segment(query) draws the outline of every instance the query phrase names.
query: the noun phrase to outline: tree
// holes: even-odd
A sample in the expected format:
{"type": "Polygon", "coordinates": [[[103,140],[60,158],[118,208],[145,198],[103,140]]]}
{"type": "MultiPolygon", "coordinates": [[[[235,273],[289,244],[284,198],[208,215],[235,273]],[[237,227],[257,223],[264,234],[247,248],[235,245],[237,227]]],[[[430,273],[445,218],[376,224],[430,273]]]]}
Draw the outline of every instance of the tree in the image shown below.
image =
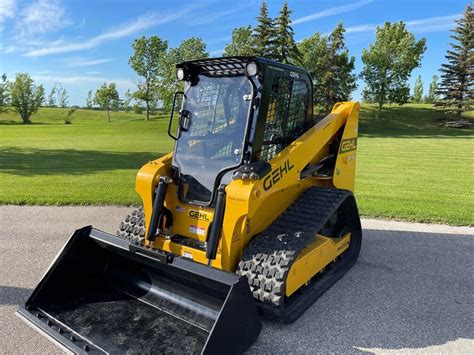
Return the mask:
{"type": "Polygon", "coordinates": [[[360,76],[365,80],[365,87],[363,96],[371,99],[371,101],[378,103],[378,114],[380,115],[383,106],[387,101],[400,104],[406,103],[409,97],[409,86],[407,82],[413,69],[419,66],[421,61],[422,56],[426,49],[424,37],[417,42],[412,32],[407,31],[403,22],[393,23],[386,22],[382,27],[377,27],[376,32],[376,38],[374,43],[370,45],[368,49],[363,49],[362,58],[364,66],[360,76]]]}
{"type": "Polygon", "coordinates": [[[255,55],[254,40],[252,33],[253,32],[250,25],[236,28],[232,31],[232,39],[231,43],[226,45],[224,51],[224,56],[251,56],[255,55]]]}
{"type": "Polygon", "coordinates": [[[254,51],[257,56],[268,57],[272,58],[276,55],[275,40],[275,24],[273,19],[268,16],[268,9],[265,0],[263,0],[260,8],[260,12],[257,18],[257,26],[255,27],[253,36],[254,42],[254,51]]]}
{"type": "Polygon", "coordinates": [[[86,107],[89,109],[91,109],[94,103],[94,99],[92,90],[89,90],[88,93],[88,95],[86,99],[86,107]]]}
{"type": "Polygon", "coordinates": [[[413,93],[413,102],[417,103],[421,103],[422,102],[423,94],[423,82],[420,74],[418,76],[415,82],[413,93]]]}
{"type": "Polygon", "coordinates": [[[351,92],[356,88],[356,76],[353,72],[355,65],[355,58],[350,56],[344,42],[344,29],[341,22],[329,36],[322,36],[317,32],[308,38],[304,39],[298,46],[301,53],[301,63],[311,75],[313,82],[313,99],[316,104],[321,105],[328,111],[336,102],[349,100],[351,92]]]}
{"type": "Polygon", "coordinates": [[[278,17],[276,20],[275,43],[276,52],[274,55],[274,59],[278,60],[283,63],[290,63],[293,61],[300,63],[301,61],[301,55],[294,39],[294,32],[291,26],[291,18],[290,18],[292,11],[288,7],[287,1],[285,1],[278,17]]]}
{"type": "Polygon", "coordinates": [[[55,84],[51,90],[50,94],[48,95],[47,106],[50,107],[55,107],[55,102],[56,90],[56,86],[55,84]]]}
{"type": "Polygon", "coordinates": [[[107,87],[107,83],[105,83],[96,91],[94,100],[96,104],[100,106],[102,109],[107,110],[108,122],[110,122],[110,110],[118,105],[119,97],[116,87],[115,83],[110,83],[107,87]]]}
{"type": "Polygon", "coordinates": [[[427,103],[433,104],[434,103],[438,100],[439,96],[437,93],[438,89],[438,81],[439,79],[437,75],[433,75],[431,83],[430,83],[428,95],[424,97],[424,102],[427,103]]]}
{"type": "Polygon", "coordinates": [[[462,112],[472,110],[474,95],[474,15],[472,6],[469,2],[461,19],[455,21],[457,25],[451,37],[456,43],[450,43],[451,49],[447,51],[446,57],[447,63],[443,64],[440,70],[442,74],[439,88],[437,92],[442,98],[435,104],[447,115],[453,114],[460,120],[462,112]]]}
{"type": "Polygon", "coordinates": [[[1,76],[0,87],[0,112],[3,112],[10,102],[10,83],[7,79],[7,77],[5,73],[1,76]]]}
{"type": "Polygon", "coordinates": [[[62,89],[60,92],[60,95],[59,106],[63,108],[67,107],[68,103],[69,96],[66,89],[62,89]]]}
{"type": "Polygon", "coordinates": [[[209,54],[206,49],[206,43],[200,38],[192,37],[182,41],[178,47],[170,49],[165,56],[161,74],[162,78],[159,90],[164,109],[170,109],[174,93],[179,90],[183,90],[182,83],[176,80],[176,64],[184,61],[188,61],[197,59],[208,58],[209,54]]]}
{"type": "Polygon", "coordinates": [[[150,103],[156,100],[158,93],[158,85],[159,77],[163,68],[164,60],[168,46],[168,43],[156,36],[152,36],[148,38],[142,37],[134,41],[133,46],[134,53],[129,59],[129,63],[134,70],[143,80],[137,84],[137,90],[134,95],[138,100],[144,101],[146,108],[146,120],[149,120],[150,112],[150,103]]]}
{"type": "Polygon", "coordinates": [[[133,98],[133,94],[131,92],[129,88],[125,93],[125,97],[123,101],[123,107],[125,112],[129,112],[130,110],[130,105],[133,98]]]}
{"type": "Polygon", "coordinates": [[[31,77],[25,73],[16,74],[15,80],[11,86],[11,104],[20,115],[24,124],[31,124],[30,116],[35,113],[42,104],[44,100],[44,89],[42,85],[36,85],[31,77]]]}

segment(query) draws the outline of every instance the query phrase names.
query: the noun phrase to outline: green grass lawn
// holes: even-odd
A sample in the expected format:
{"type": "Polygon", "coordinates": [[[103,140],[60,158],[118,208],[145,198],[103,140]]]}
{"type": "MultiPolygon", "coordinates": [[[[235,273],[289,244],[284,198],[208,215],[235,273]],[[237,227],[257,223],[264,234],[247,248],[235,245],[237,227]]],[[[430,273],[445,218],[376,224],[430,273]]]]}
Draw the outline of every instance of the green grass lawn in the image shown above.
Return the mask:
{"type": "MultiPolygon", "coordinates": [[[[135,204],[140,202],[134,191],[135,174],[142,164],[169,151],[173,145],[166,133],[168,118],[164,116],[154,116],[151,122],[144,122],[144,116],[131,113],[112,112],[112,122],[106,122],[106,113],[92,110],[77,110],[73,116],[73,124],[64,125],[67,109],[44,109],[32,116],[32,125],[15,124],[21,121],[14,112],[0,114],[0,203],[29,204],[135,204]]],[[[447,223],[455,225],[472,225],[474,218],[474,195],[472,185],[474,178],[474,163],[472,155],[474,148],[472,131],[440,128],[436,122],[437,114],[429,105],[413,105],[386,107],[382,118],[375,118],[375,106],[363,105],[361,116],[356,192],[361,213],[365,216],[402,219],[416,221],[447,223]]]]}

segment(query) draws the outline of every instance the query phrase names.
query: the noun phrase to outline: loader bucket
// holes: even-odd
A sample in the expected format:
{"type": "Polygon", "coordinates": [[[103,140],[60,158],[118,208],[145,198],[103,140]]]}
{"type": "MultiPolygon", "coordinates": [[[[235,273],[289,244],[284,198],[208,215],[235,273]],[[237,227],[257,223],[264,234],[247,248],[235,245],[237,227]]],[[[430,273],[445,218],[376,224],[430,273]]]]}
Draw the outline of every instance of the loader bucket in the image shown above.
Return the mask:
{"type": "Polygon", "coordinates": [[[219,270],[159,251],[146,248],[92,228],[86,227],[76,231],[65,245],[24,306],[18,309],[19,316],[61,346],[76,353],[242,353],[256,340],[261,329],[261,323],[245,277],[219,270]]]}

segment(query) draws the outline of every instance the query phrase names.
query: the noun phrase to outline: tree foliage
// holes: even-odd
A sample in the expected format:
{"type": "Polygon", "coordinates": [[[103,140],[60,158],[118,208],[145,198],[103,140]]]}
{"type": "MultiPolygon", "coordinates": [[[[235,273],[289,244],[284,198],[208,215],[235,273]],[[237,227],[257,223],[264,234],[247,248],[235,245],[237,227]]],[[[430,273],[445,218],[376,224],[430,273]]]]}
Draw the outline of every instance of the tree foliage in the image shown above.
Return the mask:
{"type": "Polygon", "coordinates": [[[183,90],[182,83],[177,81],[176,76],[176,64],[181,62],[209,57],[209,54],[206,49],[206,43],[200,38],[192,37],[182,41],[178,47],[170,49],[166,54],[164,58],[161,74],[162,79],[159,90],[163,106],[165,109],[169,109],[171,105],[174,93],[179,90],[183,90]]]}
{"type": "Polygon", "coordinates": [[[89,109],[91,109],[94,103],[94,99],[92,90],[89,90],[88,93],[86,100],[86,107],[89,109]]]}
{"type": "Polygon", "coordinates": [[[423,82],[421,76],[422,75],[418,75],[417,79],[416,79],[413,91],[413,102],[417,103],[421,103],[423,98],[423,82]]]}
{"type": "Polygon", "coordinates": [[[0,112],[3,112],[10,103],[10,83],[7,79],[7,75],[4,73],[0,78],[0,112]]]}
{"type": "Polygon", "coordinates": [[[125,93],[123,103],[123,108],[125,112],[129,112],[131,108],[131,102],[133,99],[133,93],[132,93],[129,88],[125,93]]]}
{"type": "Polygon", "coordinates": [[[446,55],[447,63],[441,65],[441,80],[438,91],[441,99],[435,104],[447,114],[453,114],[459,119],[464,111],[472,110],[474,97],[474,53],[473,49],[474,43],[474,15],[471,3],[469,3],[466,8],[462,18],[455,21],[457,25],[451,37],[456,42],[450,43],[451,49],[448,50],[446,55]]]}
{"type": "Polygon", "coordinates": [[[109,122],[111,121],[110,116],[110,110],[111,110],[118,106],[119,99],[119,95],[116,89],[115,83],[111,83],[108,85],[105,83],[96,91],[94,100],[96,104],[100,106],[102,109],[107,110],[107,117],[109,122]]]}
{"type": "Polygon", "coordinates": [[[251,56],[256,54],[254,42],[253,31],[250,25],[236,28],[232,31],[232,39],[231,43],[226,45],[224,51],[224,56],[251,56]]]}
{"type": "Polygon", "coordinates": [[[64,108],[68,106],[68,103],[69,97],[68,93],[66,89],[62,88],[60,92],[59,106],[62,108],[64,108]]]}
{"type": "Polygon", "coordinates": [[[276,27],[274,31],[275,35],[274,43],[275,45],[273,59],[277,60],[283,63],[293,63],[291,62],[300,63],[301,61],[301,54],[294,39],[294,32],[291,26],[291,15],[292,11],[288,8],[287,2],[285,1],[277,19],[275,21],[276,27]]]}
{"type": "Polygon", "coordinates": [[[56,101],[55,103],[56,97],[56,85],[54,85],[51,90],[48,96],[47,102],[47,106],[50,107],[55,107],[56,105],[56,101]]]}
{"type": "Polygon", "coordinates": [[[426,103],[430,103],[430,104],[434,103],[438,100],[439,96],[437,92],[438,90],[438,82],[439,78],[437,75],[433,75],[429,88],[428,95],[425,96],[424,101],[426,103]]]}
{"type": "Polygon", "coordinates": [[[158,82],[163,73],[164,62],[168,45],[167,41],[163,40],[156,36],[152,36],[148,38],[142,37],[135,40],[132,46],[134,51],[133,55],[129,59],[129,63],[136,73],[141,77],[141,81],[137,85],[137,90],[134,95],[136,99],[143,101],[146,107],[146,120],[149,120],[151,103],[157,101],[159,92],[158,82]]]}
{"type": "Polygon", "coordinates": [[[275,40],[276,33],[275,22],[270,16],[269,18],[268,9],[265,0],[263,0],[260,8],[260,12],[257,18],[257,26],[255,27],[253,35],[254,39],[254,51],[257,56],[273,58],[276,55],[275,40]]]}
{"type": "Polygon", "coordinates": [[[356,88],[356,76],[353,72],[355,65],[355,58],[350,56],[344,42],[344,29],[341,22],[329,36],[323,36],[317,32],[308,38],[304,39],[298,46],[301,53],[301,63],[311,75],[313,82],[313,99],[315,103],[324,107],[327,112],[336,102],[349,100],[351,92],[356,88]]]}
{"type": "Polygon", "coordinates": [[[16,74],[15,80],[11,86],[11,104],[20,115],[24,124],[28,124],[31,123],[30,119],[31,115],[35,113],[42,104],[44,100],[44,89],[42,85],[36,85],[31,77],[25,73],[16,74]]]}
{"type": "Polygon", "coordinates": [[[401,22],[395,23],[386,22],[382,27],[377,27],[376,32],[376,38],[374,43],[370,45],[368,49],[363,49],[362,60],[364,65],[361,76],[365,81],[365,87],[363,96],[371,101],[378,103],[378,112],[380,115],[383,105],[387,102],[402,104],[407,103],[409,96],[409,90],[408,80],[414,68],[420,65],[422,56],[426,49],[424,37],[417,41],[412,33],[405,29],[405,23],[401,22]]]}

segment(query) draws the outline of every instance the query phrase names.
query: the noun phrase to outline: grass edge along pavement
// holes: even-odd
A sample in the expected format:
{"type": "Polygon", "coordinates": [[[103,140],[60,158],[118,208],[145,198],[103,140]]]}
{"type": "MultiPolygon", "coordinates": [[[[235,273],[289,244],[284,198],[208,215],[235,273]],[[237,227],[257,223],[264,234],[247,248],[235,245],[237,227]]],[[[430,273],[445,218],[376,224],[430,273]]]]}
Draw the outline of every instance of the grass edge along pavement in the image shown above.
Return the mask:
{"type": "MultiPolygon", "coordinates": [[[[135,205],[140,202],[134,190],[135,176],[141,165],[164,154],[172,149],[172,142],[167,135],[168,116],[164,115],[153,116],[152,122],[144,122],[144,115],[121,112],[111,112],[112,122],[106,123],[106,112],[93,110],[77,110],[72,117],[73,124],[64,125],[67,109],[43,108],[33,116],[31,125],[16,124],[21,121],[13,111],[0,114],[0,204],[70,205],[135,205]]],[[[375,106],[362,104],[357,159],[356,194],[362,217],[369,217],[460,225],[473,225],[474,195],[471,182],[474,175],[474,160],[470,152],[474,151],[473,131],[439,127],[435,110],[428,105],[411,105],[386,107],[381,118],[375,118],[375,106]]]]}

